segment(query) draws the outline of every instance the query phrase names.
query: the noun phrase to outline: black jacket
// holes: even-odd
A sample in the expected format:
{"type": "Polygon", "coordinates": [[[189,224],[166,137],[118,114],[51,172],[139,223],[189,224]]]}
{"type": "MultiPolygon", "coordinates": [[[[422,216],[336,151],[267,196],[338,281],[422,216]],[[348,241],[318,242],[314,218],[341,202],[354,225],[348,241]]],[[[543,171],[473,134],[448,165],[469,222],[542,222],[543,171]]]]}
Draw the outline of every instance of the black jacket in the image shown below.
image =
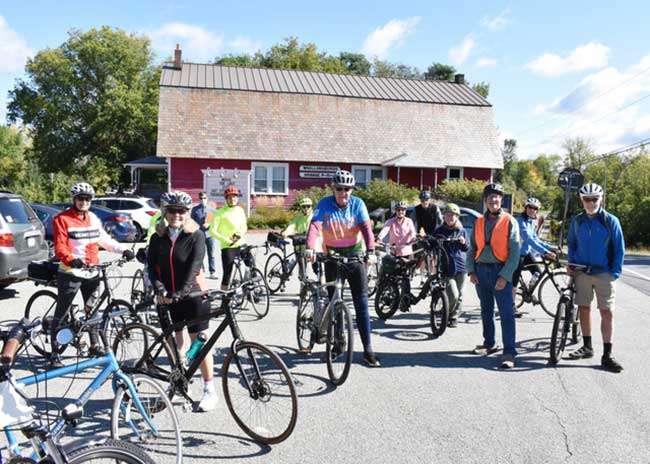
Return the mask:
{"type": "Polygon", "coordinates": [[[167,227],[159,227],[156,232],[151,238],[148,250],[148,274],[154,289],[158,292],[164,289],[167,293],[181,298],[200,289],[196,280],[201,268],[205,254],[205,234],[196,232],[200,230],[194,221],[188,219],[173,245],[167,233],[167,227]]]}
{"type": "Polygon", "coordinates": [[[432,202],[429,207],[425,209],[422,205],[418,205],[414,208],[415,214],[416,231],[419,232],[422,227],[427,235],[434,235],[436,228],[442,224],[443,218],[439,207],[432,202]]]}

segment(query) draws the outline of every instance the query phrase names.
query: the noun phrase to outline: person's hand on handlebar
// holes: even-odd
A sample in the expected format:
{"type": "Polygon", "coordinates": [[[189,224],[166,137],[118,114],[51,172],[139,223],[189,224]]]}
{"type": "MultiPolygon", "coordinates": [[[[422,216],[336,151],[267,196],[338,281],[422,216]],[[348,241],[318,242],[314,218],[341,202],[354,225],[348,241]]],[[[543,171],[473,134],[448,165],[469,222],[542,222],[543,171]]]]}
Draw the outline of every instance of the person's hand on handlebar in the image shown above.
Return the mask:
{"type": "Polygon", "coordinates": [[[551,260],[555,260],[557,257],[556,253],[553,251],[549,251],[543,255],[545,256],[545,257],[551,260]]]}
{"type": "Polygon", "coordinates": [[[124,249],[122,256],[125,260],[130,261],[134,259],[135,257],[135,256],[134,252],[130,249],[126,249],[125,251],[124,249]]]}
{"type": "Polygon", "coordinates": [[[83,260],[79,258],[74,258],[70,263],[70,267],[76,269],[80,269],[84,267],[85,265],[84,261],[83,260]]]}
{"type": "Polygon", "coordinates": [[[470,282],[473,284],[477,285],[479,282],[479,280],[476,274],[477,273],[470,273],[469,276],[470,282]]]}
{"type": "Polygon", "coordinates": [[[369,250],[367,254],[366,255],[365,259],[367,266],[373,266],[377,264],[377,256],[374,251],[375,250],[369,250]]]}

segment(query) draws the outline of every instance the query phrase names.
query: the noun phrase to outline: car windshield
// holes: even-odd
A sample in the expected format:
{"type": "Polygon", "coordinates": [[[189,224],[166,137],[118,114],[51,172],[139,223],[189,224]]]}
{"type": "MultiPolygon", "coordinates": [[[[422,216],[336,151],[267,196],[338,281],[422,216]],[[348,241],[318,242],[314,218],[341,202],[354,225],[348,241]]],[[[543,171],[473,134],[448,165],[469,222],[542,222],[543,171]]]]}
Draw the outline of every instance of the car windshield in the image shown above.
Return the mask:
{"type": "Polygon", "coordinates": [[[0,213],[7,224],[27,224],[37,219],[33,212],[28,208],[21,198],[0,198],[0,213]]]}

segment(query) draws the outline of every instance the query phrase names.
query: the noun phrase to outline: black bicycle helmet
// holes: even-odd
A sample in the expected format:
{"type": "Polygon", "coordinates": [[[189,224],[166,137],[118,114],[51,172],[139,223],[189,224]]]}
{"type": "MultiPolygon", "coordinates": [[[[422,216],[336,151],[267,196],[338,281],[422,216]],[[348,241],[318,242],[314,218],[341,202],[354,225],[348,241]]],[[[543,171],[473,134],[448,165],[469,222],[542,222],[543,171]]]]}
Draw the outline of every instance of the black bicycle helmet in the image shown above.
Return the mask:
{"type": "Polygon", "coordinates": [[[503,196],[505,193],[504,189],[502,185],[498,183],[491,183],[487,185],[486,185],[483,191],[483,196],[484,198],[491,194],[497,194],[503,196]]]}
{"type": "Polygon", "coordinates": [[[419,197],[420,200],[428,200],[432,198],[432,195],[430,191],[428,190],[424,190],[420,192],[419,197]]]}

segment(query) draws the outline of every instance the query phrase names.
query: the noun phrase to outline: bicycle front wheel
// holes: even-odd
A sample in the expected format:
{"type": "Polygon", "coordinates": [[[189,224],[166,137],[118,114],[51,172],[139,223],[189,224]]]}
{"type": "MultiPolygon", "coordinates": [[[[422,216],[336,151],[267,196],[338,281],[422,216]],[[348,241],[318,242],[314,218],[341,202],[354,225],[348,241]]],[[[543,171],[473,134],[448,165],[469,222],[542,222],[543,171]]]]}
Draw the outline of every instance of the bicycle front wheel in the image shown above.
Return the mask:
{"type": "Polygon", "coordinates": [[[296,332],[298,348],[301,350],[312,350],[315,342],[313,337],[314,319],[314,312],[313,297],[311,292],[305,291],[301,292],[296,320],[296,332]]]}
{"type": "Polygon", "coordinates": [[[430,324],[433,336],[436,337],[440,337],[445,331],[447,326],[449,315],[449,304],[447,296],[445,292],[439,289],[432,290],[430,306],[430,324]]]}
{"type": "Polygon", "coordinates": [[[328,373],[330,379],[334,385],[342,385],[346,380],[349,374],[353,353],[353,334],[352,317],[351,313],[345,304],[341,302],[337,304],[333,312],[329,316],[326,344],[326,358],[328,373]]]}
{"type": "Polygon", "coordinates": [[[155,378],[167,381],[176,360],[172,350],[166,340],[162,338],[159,343],[155,344],[160,334],[157,330],[145,324],[136,323],[127,325],[118,334],[113,342],[112,349],[121,368],[126,372],[143,372],[155,378]]]}
{"type": "Polygon", "coordinates": [[[552,364],[557,364],[561,358],[565,348],[568,334],[566,317],[567,319],[567,301],[561,300],[558,304],[554,317],[550,345],[550,357],[549,362],[552,364]]]}
{"type": "Polygon", "coordinates": [[[253,309],[260,319],[266,316],[268,313],[270,305],[270,292],[265,279],[261,271],[256,268],[251,268],[251,275],[250,280],[247,286],[247,298],[253,309]]]}
{"type": "Polygon", "coordinates": [[[538,300],[542,308],[549,316],[554,317],[556,309],[560,301],[561,291],[569,287],[570,277],[564,269],[557,269],[553,271],[553,278],[560,289],[560,293],[553,283],[549,274],[547,274],[539,284],[538,289],[538,300]]]}
{"type": "Polygon", "coordinates": [[[108,439],[100,444],[93,444],[85,445],[66,454],[68,464],[102,463],[109,464],[121,463],[128,464],[155,464],[155,461],[142,448],[127,442],[112,439],[108,439]]]}
{"type": "Polygon", "coordinates": [[[280,358],[266,346],[256,343],[247,341],[238,343],[225,359],[222,368],[222,384],[226,403],[231,414],[238,425],[248,436],[261,443],[270,444],[280,443],[289,437],[293,431],[297,420],[298,400],[294,384],[287,368],[280,358]]]}
{"type": "Polygon", "coordinates": [[[177,416],[167,393],[155,380],[143,375],[136,375],[132,378],[142,409],[137,404],[128,388],[124,385],[117,389],[111,415],[111,438],[124,440],[142,447],[158,463],[181,464],[182,460],[182,443],[180,429],[177,416]]]}
{"type": "Polygon", "coordinates": [[[398,308],[400,292],[397,282],[384,277],[379,280],[375,297],[374,304],[376,313],[381,320],[386,320],[396,313],[398,308]]]}
{"type": "Polygon", "coordinates": [[[379,276],[379,263],[369,266],[367,270],[368,298],[372,297],[375,293],[377,289],[377,284],[379,276]]]}
{"type": "Polygon", "coordinates": [[[269,290],[272,295],[278,292],[284,283],[283,274],[283,258],[277,253],[272,253],[268,258],[265,265],[264,273],[269,290]]]}

